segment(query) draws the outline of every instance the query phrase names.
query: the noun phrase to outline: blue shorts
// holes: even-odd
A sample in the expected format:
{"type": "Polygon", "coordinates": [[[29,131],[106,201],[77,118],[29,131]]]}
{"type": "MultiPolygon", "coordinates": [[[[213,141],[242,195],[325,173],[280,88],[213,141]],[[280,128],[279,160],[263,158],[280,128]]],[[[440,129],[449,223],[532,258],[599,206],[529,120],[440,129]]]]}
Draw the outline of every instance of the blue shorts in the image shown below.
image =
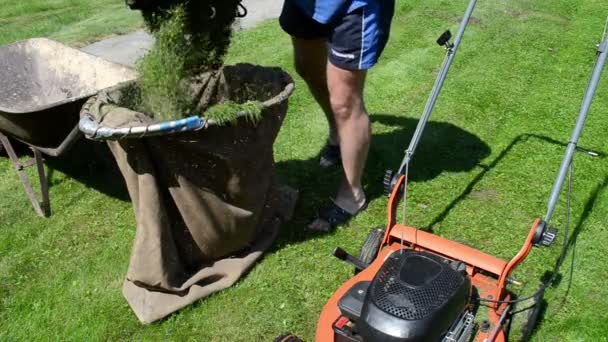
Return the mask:
{"type": "Polygon", "coordinates": [[[394,14],[394,0],[385,0],[371,1],[365,6],[339,16],[328,24],[321,24],[310,17],[292,0],[285,0],[280,20],[280,24],[283,30],[295,38],[308,40],[317,39],[326,39],[328,43],[328,60],[337,67],[349,70],[367,70],[376,64],[389,38],[391,22],[394,14]]]}

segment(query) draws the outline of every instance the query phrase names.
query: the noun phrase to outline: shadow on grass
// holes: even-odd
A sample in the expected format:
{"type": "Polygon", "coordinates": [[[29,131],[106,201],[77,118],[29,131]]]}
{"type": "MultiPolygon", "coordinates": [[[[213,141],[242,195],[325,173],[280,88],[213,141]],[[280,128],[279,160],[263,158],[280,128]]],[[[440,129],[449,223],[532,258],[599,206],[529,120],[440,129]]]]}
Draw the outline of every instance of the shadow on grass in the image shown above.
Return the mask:
{"type": "MultiPolygon", "coordinates": [[[[580,218],[576,226],[573,230],[567,242],[567,247],[571,254],[571,262],[566,291],[561,300],[559,307],[562,307],[565,303],[569,295],[572,283],[574,272],[574,268],[576,257],[576,244],[579,236],[583,229],[585,223],[591,214],[601,193],[608,188],[608,176],[606,176],[601,183],[597,184],[586,203],[580,218]]],[[[562,273],[555,276],[556,281],[551,285],[554,287],[558,287],[563,279],[562,273]]],[[[546,272],[541,279],[541,281],[545,281],[554,275],[552,272],[546,272]]],[[[560,263],[560,259],[556,262],[560,263]]]]}
{"type": "MultiPolygon", "coordinates": [[[[491,153],[490,147],[477,136],[449,123],[430,121],[417,150],[413,162],[417,166],[410,170],[410,181],[421,182],[432,180],[444,172],[466,172],[471,170],[491,153]]],[[[273,250],[279,249],[285,244],[305,240],[314,236],[324,235],[321,233],[305,231],[305,227],[314,216],[317,208],[334,196],[343,175],[342,170],[339,166],[329,170],[320,169],[317,156],[307,160],[291,160],[278,163],[277,170],[280,176],[286,183],[300,191],[299,205],[291,224],[285,226],[273,250]]],[[[370,151],[364,177],[364,187],[369,201],[373,200],[384,194],[382,182],[386,169],[398,169],[419,120],[386,114],[376,114],[370,116],[373,123],[396,128],[392,131],[373,135],[370,151]]]]}
{"type": "MultiPolygon", "coordinates": [[[[566,291],[559,302],[556,307],[560,308],[565,306],[570,292],[573,279],[576,256],[576,243],[579,235],[582,231],[585,223],[591,214],[600,195],[608,186],[608,177],[604,177],[603,181],[596,186],[585,204],[581,217],[566,242],[567,244],[567,249],[571,254],[571,261],[566,291]]],[[[540,310],[537,323],[531,333],[530,337],[533,337],[538,329],[543,324],[545,317],[545,313],[547,309],[548,305],[547,301],[543,299],[540,310]]],[[[555,279],[551,285],[554,288],[560,285],[564,278],[561,273],[555,274],[555,279]]],[[[542,283],[546,282],[553,276],[553,272],[546,272],[540,279],[542,283]]],[[[556,261],[556,267],[562,263],[565,259],[567,255],[564,255],[562,260],[561,258],[556,261]]]]}
{"type": "MultiPolygon", "coordinates": [[[[454,199],[431,223],[427,229],[430,230],[435,225],[443,221],[449,214],[452,209],[469,196],[475,187],[483,178],[486,174],[497,166],[518,144],[526,142],[531,139],[535,139],[566,148],[567,144],[546,136],[535,134],[521,134],[514,139],[506,148],[502,150],[496,158],[489,165],[481,165],[483,169],[466,187],[461,194],[454,199]]],[[[570,272],[568,279],[568,286],[559,306],[557,307],[562,307],[565,303],[569,294],[573,277],[576,246],[576,241],[586,221],[589,217],[599,196],[608,186],[608,177],[605,177],[603,181],[597,185],[591,194],[584,207],[581,217],[578,222],[567,241],[567,249],[572,252],[570,272]]],[[[541,302],[537,304],[540,308],[537,319],[528,337],[532,337],[543,322],[548,305],[548,302],[543,298],[541,302]]],[[[552,284],[553,287],[557,287],[563,279],[562,274],[557,274],[552,284]]],[[[520,314],[527,315],[535,306],[530,306],[512,314],[520,314]]],[[[553,276],[553,272],[546,272],[540,279],[541,283],[545,282],[553,276]]],[[[605,158],[608,155],[604,152],[593,151],[601,158],[605,158]]],[[[555,264],[561,264],[563,260],[558,259],[555,264]]],[[[587,149],[581,148],[579,149],[584,152],[589,152],[587,149]]]]}
{"type": "Polygon", "coordinates": [[[532,338],[542,322],[549,304],[543,295],[540,300],[536,299],[529,305],[521,309],[517,309],[511,313],[506,327],[507,341],[514,341],[513,335],[518,336],[517,341],[524,342],[528,342],[532,338]],[[538,311],[534,317],[533,311],[538,307],[538,311]],[[516,318],[518,322],[514,324],[516,318]],[[514,329],[520,330],[516,332],[514,329]]]}
{"type": "Polygon", "coordinates": [[[108,196],[119,199],[123,201],[129,201],[129,197],[124,179],[109,149],[105,143],[97,143],[82,138],[73,148],[59,158],[55,158],[45,157],[45,163],[47,167],[47,175],[51,196],[51,204],[52,202],[52,188],[62,183],[66,178],[55,178],[55,172],[58,171],[79,182],[87,186],[108,196]]]}
{"type": "MultiPolygon", "coordinates": [[[[53,191],[53,187],[65,182],[66,178],[56,178],[56,171],[60,172],[88,187],[112,197],[125,201],[129,200],[127,189],[122,176],[110,151],[105,143],[97,143],[89,141],[85,139],[80,139],[72,148],[59,157],[52,157],[43,155],[45,164],[52,206],[53,191]]],[[[32,158],[32,151],[24,144],[12,140],[11,142],[16,153],[21,158],[32,158]]],[[[0,156],[4,158],[6,155],[4,151],[0,151],[0,156]]],[[[37,180],[31,179],[37,185],[37,180]]]]}
{"type": "MultiPolygon", "coordinates": [[[[535,134],[530,134],[526,133],[518,136],[504,149],[500,153],[489,165],[480,165],[483,169],[467,186],[460,195],[453,200],[429,225],[427,228],[429,230],[437,224],[442,222],[448,215],[452,209],[469,196],[475,187],[483,178],[486,174],[497,166],[518,144],[526,142],[531,139],[536,139],[567,148],[567,144],[546,136],[535,134]]],[[[596,152],[599,158],[606,158],[606,153],[602,152],[596,152]]],[[[588,150],[582,149],[582,150],[586,151],[588,150]]]]}

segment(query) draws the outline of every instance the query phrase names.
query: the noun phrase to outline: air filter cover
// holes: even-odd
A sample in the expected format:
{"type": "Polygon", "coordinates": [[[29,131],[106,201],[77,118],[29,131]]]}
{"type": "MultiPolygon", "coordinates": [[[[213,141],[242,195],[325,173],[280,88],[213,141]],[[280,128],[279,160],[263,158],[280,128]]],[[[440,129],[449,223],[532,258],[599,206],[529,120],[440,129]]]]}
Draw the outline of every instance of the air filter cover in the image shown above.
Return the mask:
{"type": "Polygon", "coordinates": [[[359,325],[360,332],[366,342],[377,341],[431,341],[440,339],[465,308],[470,294],[470,279],[457,263],[430,253],[404,250],[392,254],[380,269],[370,286],[363,308],[359,325]]]}

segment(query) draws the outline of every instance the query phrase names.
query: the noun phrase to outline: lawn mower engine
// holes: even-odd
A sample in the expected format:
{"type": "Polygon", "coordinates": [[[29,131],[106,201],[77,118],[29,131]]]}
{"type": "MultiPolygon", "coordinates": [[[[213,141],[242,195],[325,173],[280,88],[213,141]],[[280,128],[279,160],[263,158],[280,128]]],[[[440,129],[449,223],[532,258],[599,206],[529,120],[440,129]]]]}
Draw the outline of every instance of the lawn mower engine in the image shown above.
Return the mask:
{"type": "Polygon", "coordinates": [[[372,342],[379,341],[394,342],[427,341],[467,341],[472,333],[474,315],[468,312],[471,293],[471,282],[466,271],[466,265],[461,262],[444,259],[434,254],[406,249],[402,249],[389,255],[371,282],[367,281],[358,282],[339,300],[338,305],[341,315],[333,324],[336,342],[372,342]]]}

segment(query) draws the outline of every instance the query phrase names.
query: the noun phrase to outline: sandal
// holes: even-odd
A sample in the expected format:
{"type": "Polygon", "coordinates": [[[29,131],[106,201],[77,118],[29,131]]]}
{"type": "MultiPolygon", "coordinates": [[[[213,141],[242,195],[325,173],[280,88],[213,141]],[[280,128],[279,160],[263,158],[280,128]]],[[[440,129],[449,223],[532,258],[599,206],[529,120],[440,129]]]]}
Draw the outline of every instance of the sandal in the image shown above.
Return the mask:
{"type": "Polygon", "coordinates": [[[367,209],[368,203],[366,200],[365,204],[355,214],[351,214],[332,201],[326,205],[321,207],[318,211],[318,217],[308,226],[308,230],[328,232],[336,227],[344,224],[363,211],[367,209]]]}
{"type": "Polygon", "coordinates": [[[332,167],[341,163],[341,153],[339,145],[331,145],[328,140],[325,146],[320,152],[319,165],[323,168],[327,168],[332,167]]]}

